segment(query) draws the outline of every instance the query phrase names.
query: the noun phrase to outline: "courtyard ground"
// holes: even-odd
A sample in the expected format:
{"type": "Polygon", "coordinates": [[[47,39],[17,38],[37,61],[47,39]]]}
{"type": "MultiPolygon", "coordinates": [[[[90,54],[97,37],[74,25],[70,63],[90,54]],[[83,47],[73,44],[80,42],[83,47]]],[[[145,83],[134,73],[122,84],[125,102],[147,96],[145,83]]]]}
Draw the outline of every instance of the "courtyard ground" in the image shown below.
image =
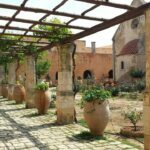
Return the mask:
{"type": "Polygon", "coordinates": [[[88,129],[84,127],[79,124],[74,124],[59,126],[55,123],[56,120],[55,109],[50,108],[48,114],[40,116],[37,115],[37,109],[25,109],[25,105],[23,104],[16,105],[14,101],[10,101],[1,98],[0,101],[0,150],[23,150],[27,149],[32,150],[55,150],[53,149],[62,150],[71,150],[69,149],[76,150],[124,150],[128,149],[133,150],[139,150],[136,147],[126,143],[118,141],[115,137],[111,136],[111,137],[106,135],[104,138],[93,138],[89,137],[85,138],[84,135],[87,137],[88,129]]]}

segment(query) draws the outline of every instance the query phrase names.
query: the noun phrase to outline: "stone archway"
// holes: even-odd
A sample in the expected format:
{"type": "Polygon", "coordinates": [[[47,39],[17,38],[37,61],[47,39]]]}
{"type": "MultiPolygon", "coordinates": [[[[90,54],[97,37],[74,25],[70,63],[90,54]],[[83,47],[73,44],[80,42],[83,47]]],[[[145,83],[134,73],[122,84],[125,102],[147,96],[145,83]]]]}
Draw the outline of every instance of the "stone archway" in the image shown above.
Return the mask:
{"type": "Polygon", "coordinates": [[[108,74],[108,78],[112,79],[113,77],[113,70],[111,70],[113,69],[109,70],[108,74]]]}
{"type": "Polygon", "coordinates": [[[83,74],[83,79],[92,79],[93,76],[91,71],[89,70],[85,70],[83,74]]]}

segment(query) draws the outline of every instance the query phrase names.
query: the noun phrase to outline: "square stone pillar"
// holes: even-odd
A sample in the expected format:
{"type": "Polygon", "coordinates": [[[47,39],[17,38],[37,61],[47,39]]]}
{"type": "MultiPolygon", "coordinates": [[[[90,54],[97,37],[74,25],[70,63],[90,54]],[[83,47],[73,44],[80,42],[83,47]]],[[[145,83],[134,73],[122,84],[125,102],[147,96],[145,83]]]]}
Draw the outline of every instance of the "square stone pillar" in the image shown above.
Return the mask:
{"type": "Polygon", "coordinates": [[[73,123],[75,118],[74,113],[75,112],[74,101],[73,83],[73,71],[74,67],[73,64],[73,60],[74,48],[75,50],[74,44],[69,43],[59,47],[58,50],[58,78],[57,95],[56,105],[57,109],[57,123],[60,124],[64,124],[73,123]]]}
{"type": "Polygon", "coordinates": [[[9,62],[8,69],[8,83],[11,84],[16,84],[16,71],[17,63],[18,62],[14,61],[10,63],[9,62]]]}
{"type": "Polygon", "coordinates": [[[144,103],[144,149],[146,150],[150,150],[150,9],[148,9],[147,11],[146,9],[145,18],[146,22],[145,23],[145,41],[146,57],[146,89],[144,103]]]}
{"type": "Polygon", "coordinates": [[[35,91],[34,93],[35,89],[36,81],[35,64],[35,60],[33,56],[26,56],[26,62],[25,66],[26,70],[26,78],[25,82],[26,96],[26,108],[33,108],[35,106],[34,103],[34,97],[35,91]]]}

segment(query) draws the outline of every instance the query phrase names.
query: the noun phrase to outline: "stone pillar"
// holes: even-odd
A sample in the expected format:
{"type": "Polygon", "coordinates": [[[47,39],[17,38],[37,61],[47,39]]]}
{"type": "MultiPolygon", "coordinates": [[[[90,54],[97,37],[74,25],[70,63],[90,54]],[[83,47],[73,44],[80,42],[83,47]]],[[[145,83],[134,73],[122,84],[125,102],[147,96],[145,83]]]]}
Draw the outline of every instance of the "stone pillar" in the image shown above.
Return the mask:
{"type": "Polygon", "coordinates": [[[26,70],[26,78],[25,82],[26,96],[26,108],[33,108],[34,106],[34,92],[35,94],[34,90],[35,91],[34,89],[36,84],[36,80],[35,67],[35,61],[33,57],[34,56],[26,56],[26,62],[25,66],[26,70]]]}
{"type": "Polygon", "coordinates": [[[145,26],[145,34],[146,34],[145,38],[145,42],[146,56],[146,89],[144,103],[144,149],[146,150],[150,150],[150,9],[148,9],[147,11],[146,9],[145,18],[146,19],[145,26]]]}
{"type": "Polygon", "coordinates": [[[56,106],[57,108],[57,123],[60,124],[64,124],[73,123],[75,118],[74,113],[75,112],[74,101],[73,83],[73,68],[74,70],[73,63],[73,59],[74,49],[75,49],[73,44],[66,44],[64,45],[59,47],[58,50],[58,79],[57,96],[56,106]]]}
{"type": "Polygon", "coordinates": [[[14,61],[10,63],[9,62],[8,69],[8,83],[11,84],[16,84],[16,71],[17,63],[18,62],[14,61]]]}

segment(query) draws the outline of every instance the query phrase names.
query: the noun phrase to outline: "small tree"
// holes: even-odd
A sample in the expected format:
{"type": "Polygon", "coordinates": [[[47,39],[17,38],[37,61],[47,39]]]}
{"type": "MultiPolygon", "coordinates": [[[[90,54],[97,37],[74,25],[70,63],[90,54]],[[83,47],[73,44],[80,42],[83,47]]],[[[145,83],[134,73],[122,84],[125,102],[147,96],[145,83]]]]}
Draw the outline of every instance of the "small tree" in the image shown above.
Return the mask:
{"type": "Polygon", "coordinates": [[[42,75],[45,75],[48,71],[50,67],[50,63],[47,61],[39,61],[38,63],[37,61],[36,68],[36,74],[39,79],[40,79],[42,75]]]}
{"type": "Polygon", "coordinates": [[[134,127],[134,131],[137,131],[137,124],[142,118],[142,112],[135,110],[137,109],[130,110],[129,108],[128,112],[124,112],[124,116],[126,120],[127,118],[130,122],[131,123],[132,123],[134,127]]]}

